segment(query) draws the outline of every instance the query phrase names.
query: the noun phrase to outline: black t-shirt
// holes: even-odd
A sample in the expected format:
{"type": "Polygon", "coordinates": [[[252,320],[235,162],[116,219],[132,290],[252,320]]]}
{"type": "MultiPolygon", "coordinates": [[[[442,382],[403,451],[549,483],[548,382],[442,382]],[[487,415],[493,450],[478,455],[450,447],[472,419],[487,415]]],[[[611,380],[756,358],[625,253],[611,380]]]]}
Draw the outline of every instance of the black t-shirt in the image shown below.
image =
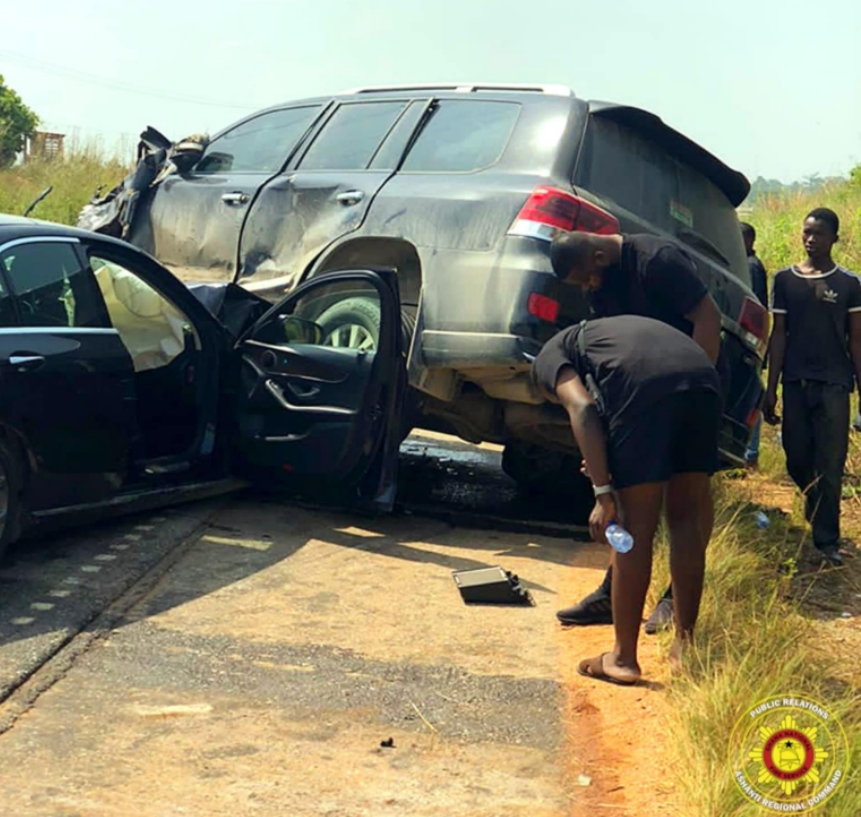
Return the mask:
{"type": "Polygon", "coordinates": [[[587,374],[591,376],[601,399],[595,399],[611,433],[629,418],[665,397],[680,391],[705,390],[719,393],[719,376],[705,353],[697,343],[665,323],[644,317],[627,315],[590,321],[567,328],[548,341],[533,363],[533,376],[537,386],[547,395],[554,395],[559,372],[566,366],[571,366],[588,386],[587,374]],[[578,334],[583,331],[583,354],[579,350],[578,334]]]}
{"type": "Polygon", "coordinates": [[[683,250],[672,242],[647,234],[625,236],[619,265],[607,268],[604,272],[601,287],[590,296],[593,313],[598,318],[629,314],[653,318],[668,324],[690,336],[692,332],[692,324],[684,318],[707,293],[707,289],[697,275],[695,264],[683,250]]]}
{"type": "Polygon", "coordinates": [[[861,280],[854,274],[839,267],[828,273],[805,276],[792,266],[778,272],[774,280],[773,289],[772,312],[776,315],[785,315],[787,339],[783,370],[783,382],[811,380],[844,386],[851,390],[854,382],[854,371],[848,348],[849,313],[861,312],[861,280]]]}
{"type": "Polygon", "coordinates": [[[763,306],[768,306],[767,281],[767,275],[764,266],[760,260],[754,253],[747,257],[748,262],[751,282],[751,288],[756,296],[763,306]]]}

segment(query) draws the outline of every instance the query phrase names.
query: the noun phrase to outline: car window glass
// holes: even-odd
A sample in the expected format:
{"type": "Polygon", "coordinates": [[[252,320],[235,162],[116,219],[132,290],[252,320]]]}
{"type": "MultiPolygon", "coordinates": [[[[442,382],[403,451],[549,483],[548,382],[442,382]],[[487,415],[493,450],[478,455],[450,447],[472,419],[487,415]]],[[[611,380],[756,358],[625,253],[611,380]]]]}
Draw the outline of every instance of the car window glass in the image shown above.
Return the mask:
{"type": "Polygon", "coordinates": [[[258,116],[239,125],[221,136],[208,145],[201,160],[195,168],[195,173],[254,172],[274,173],[279,170],[320,109],[318,105],[274,111],[258,116]]]}
{"type": "Polygon", "coordinates": [[[406,106],[406,102],[382,102],[343,105],[333,114],[300,163],[300,168],[304,170],[357,170],[367,168],[381,142],[406,106]]]}
{"type": "Polygon", "coordinates": [[[90,271],[83,268],[72,244],[59,242],[19,244],[6,251],[2,258],[8,280],[15,295],[22,325],[32,327],[59,327],[104,328],[107,324],[102,302],[90,271]]]}
{"type": "Polygon", "coordinates": [[[410,137],[429,104],[426,100],[412,102],[407,110],[399,119],[372,160],[370,167],[374,169],[384,169],[388,170],[395,169],[400,161],[410,137]]]}
{"type": "Polygon", "coordinates": [[[140,277],[117,263],[91,254],[90,262],[106,305],[110,320],[130,354],[136,372],[160,368],[168,365],[186,350],[200,349],[200,341],[194,326],[183,312],[140,277]]]}
{"type": "MultiPolygon", "coordinates": [[[[8,290],[2,276],[0,276],[0,327],[10,327],[17,326],[18,322],[11,294],[8,290]]],[[[12,258],[3,258],[3,269],[7,269],[11,263],[12,258]]]]}
{"type": "Polygon", "coordinates": [[[677,159],[660,146],[621,124],[598,116],[590,119],[583,151],[573,181],[597,196],[613,202],[655,225],[695,249],[728,265],[733,273],[746,281],[748,270],[735,210],[725,195],[705,176],[677,159]]]}
{"type": "Polygon", "coordinates": [[[381,309],[379,292],[372,284],[362,281],[342,281],[314,287],[272,318],[255,332],[254,339],[262,342],[289,345],[317,345],[331,348],[372,353],[377,349],[380,333],[381,309]]]}
{"type": "Polygon", "coordinates": [[[520,111],[520,105],[515,103],[495,102],[485,102],[473,100],[446,100],[439,103],[438,109],[434,111],[406,158],[401,170],[408,172],[470,172],[490,167],[498,161],[507,145],[520,111]]]}

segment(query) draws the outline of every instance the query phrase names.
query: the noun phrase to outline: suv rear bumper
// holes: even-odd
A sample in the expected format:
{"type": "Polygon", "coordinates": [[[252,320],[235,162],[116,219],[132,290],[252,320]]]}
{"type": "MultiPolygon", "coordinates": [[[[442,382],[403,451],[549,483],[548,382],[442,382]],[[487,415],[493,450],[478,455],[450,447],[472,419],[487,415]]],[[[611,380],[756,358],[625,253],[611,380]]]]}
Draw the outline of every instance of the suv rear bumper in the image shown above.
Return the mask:
{"type": "Polygon", "coordinates": [[[421,345],[424,365],[428,368],[447,368],[456,370],[494,368],[504,368],[512,370],[528,370],[532,360],[541,349],[542,343],[537,339],[511,334],[430,330],[423,330],[421,334],[421,345]]]}

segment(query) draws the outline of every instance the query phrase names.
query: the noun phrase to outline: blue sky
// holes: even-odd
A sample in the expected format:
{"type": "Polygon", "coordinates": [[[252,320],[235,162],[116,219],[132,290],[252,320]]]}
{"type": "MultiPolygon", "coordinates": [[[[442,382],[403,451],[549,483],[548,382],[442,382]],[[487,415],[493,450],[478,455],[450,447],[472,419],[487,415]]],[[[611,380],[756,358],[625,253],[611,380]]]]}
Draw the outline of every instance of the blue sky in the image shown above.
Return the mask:
{"type": "Polygon", "coordinates": [[[0,72],[50,128],[102,138],[109,146],[151,124],[175,138],[202,130],[214,131],[255,109],[279,102],[363,85],[436,81],[539,82],[565,84],[583,98],[599,98],[646,107],[752,178],[762,175],[787,181],[814,174],[842,174],[861,161],[861,13],[851,0],[801,4],[798,0],[728,0],[707,4],[669,0],[594,2],[571,0],[429,0],[246,0],[242,3],[149,1],[146,5],[104,0],[41,0],[4,7],[0,45],[0,72]]]}

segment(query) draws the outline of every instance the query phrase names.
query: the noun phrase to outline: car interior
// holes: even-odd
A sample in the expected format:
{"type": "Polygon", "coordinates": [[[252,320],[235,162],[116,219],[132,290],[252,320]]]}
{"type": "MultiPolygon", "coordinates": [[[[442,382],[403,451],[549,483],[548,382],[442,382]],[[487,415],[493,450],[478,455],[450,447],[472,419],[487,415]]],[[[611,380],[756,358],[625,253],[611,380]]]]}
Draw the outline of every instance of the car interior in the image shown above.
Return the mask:
{"type": "Polygon", "coordinates": [[[139,277],[111,261],[91,256],[91,263],[112,323],[130,354],[134,365],[138,423],[142,434],[143,458],[148,460],[180,455],[191,446],[197,434],[200,418],[200,396],[198,392],[198,368],[201,349],[200,339],[193,325],[172,303],[139,277]]]}

